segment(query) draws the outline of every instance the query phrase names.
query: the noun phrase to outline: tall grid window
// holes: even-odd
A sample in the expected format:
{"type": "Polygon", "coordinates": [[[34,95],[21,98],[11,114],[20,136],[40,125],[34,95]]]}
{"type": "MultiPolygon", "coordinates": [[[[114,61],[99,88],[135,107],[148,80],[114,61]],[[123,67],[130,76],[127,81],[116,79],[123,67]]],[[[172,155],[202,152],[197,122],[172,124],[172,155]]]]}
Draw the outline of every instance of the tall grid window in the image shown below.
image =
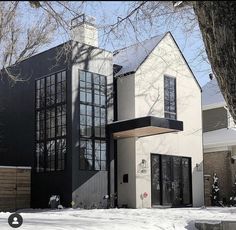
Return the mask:
{"type": "Polygon", "coordinates": [[[80,169],[85,170],[106,170],[106,150],[105,131],[105,127],[107,118],[106,97],[106,77],[101,75],[96,74],[84,71],[79,71],[80,97],[80,144],[79,161],[80,169]]]}
{"type": "Polygon", "coordinates": [[[175,119],[177,118],[176,111],[176,79],[172,77],[164,76],[164,108],[165,118],[175,119]]]}
{"type": "Polygon", "coordinates": [[[64,170],[65,166],[66,144],[66,72],[62,71],[52,75],[36,80],[35,91],[36,89],[36,98],[35,96],[36,104],[36,172],[57,171],[64,170]]]}

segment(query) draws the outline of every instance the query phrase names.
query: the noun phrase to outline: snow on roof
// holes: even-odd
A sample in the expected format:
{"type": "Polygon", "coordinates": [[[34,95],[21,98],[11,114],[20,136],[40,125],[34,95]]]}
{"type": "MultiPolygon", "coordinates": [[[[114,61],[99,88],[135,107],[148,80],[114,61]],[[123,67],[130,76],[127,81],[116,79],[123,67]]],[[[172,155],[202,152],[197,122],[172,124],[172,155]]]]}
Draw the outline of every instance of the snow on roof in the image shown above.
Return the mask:
{"type": "Polygon", "coordinates": [[[219,107],[226,105],[226,104],[221,92],[220,91],[218,84],[215,78],[214,79],[210,81],[205,85],[202,88],[202,105],[203,109],[208,109],[212,108],[219,107]]]}
{"type": "Polygon", "coordinates": [[[203,140],[204,148],[219,147],[236,145],[236,128],[222,128],[224,129],[220,129],[208,132],[203,133],[203,140]]]}
{"type": "Polygon", "coordinates": [[[166,34],[162,35],[153,37],[144,41],[118,50],[114,52],[113,60],[114,64],[122,66],[121,70],[115,75],[120,75],[131,72],[135,72],[138,68],[157,45],[160,41],[166,34]]]}

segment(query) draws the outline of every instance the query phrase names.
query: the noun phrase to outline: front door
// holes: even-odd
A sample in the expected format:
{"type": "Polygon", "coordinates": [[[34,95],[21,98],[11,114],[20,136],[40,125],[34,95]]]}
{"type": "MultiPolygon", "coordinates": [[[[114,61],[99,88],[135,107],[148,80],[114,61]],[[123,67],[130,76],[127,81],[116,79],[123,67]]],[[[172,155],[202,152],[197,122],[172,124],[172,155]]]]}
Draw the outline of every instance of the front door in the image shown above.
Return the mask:
{"type": "Polygon", "coordinates": [[[167,155],[151,154],[151,165],[152,187],[152,205],[159,205],[175,207],[191,205],[191,158],[185,157],[171,156],[167,155]]]}

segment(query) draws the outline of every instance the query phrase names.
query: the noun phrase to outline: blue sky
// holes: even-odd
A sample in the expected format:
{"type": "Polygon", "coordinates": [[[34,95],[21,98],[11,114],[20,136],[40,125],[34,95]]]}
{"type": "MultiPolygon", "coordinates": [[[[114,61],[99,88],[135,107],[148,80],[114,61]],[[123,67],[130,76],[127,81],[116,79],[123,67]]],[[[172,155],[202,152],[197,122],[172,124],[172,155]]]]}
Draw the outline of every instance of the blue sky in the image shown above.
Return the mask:
{"type": "MultiPolygon", "coordinates": [[[[197,57],[199,50],[203,48],[203,43],[201,37],[200,31],[196,28],[188,34],[182,31],[182,25],[173,25],[169,27],[163,23],[163,25],[159,25],[157,29],[153,28],[147,28],[141,33],[136,37],[132,29],[128,30],[121,38],[117,39],[111,38],[110,42],[101,42],[104,36],[101,31],[103,30],[100,29],[100,45],[105,48],[112,51],[115,49],[123,47],[129,45],[138,41],[141,41],[150,37],[157,35],[163,34],[169,30],[171,31],[185,57],[194,73],[200,84],[202,86],[209,81],[209,74],[211,71],[210,65],[199,57],[197,57]]],[[[109,1],[105,2],[94,2],[96,1],[86,4],[83,9],[82,8],[83,12],[89,15],[96,17],[97,23],[100,28],[102,28],[102,25],[107,24],[115,23],[118,16],[126,15],[127,10],[132,2],[109,1]]]]}
{"type": "MultiPolygon", "coordinates": [[[[139,42],[154,36],[165,34],[168,30],[172,33],[174,37],[185,57],[194,73],[201,86],[205,85],[209,80],[209,74],[211,71],[210,65],[205,61],[203,61],[201,57],[197,56],[200,50],[202,50],[204,46],[201,37],[201,35],[198,28],[196,28],[192,31],[188,33],[182,31],[183,25],[173,22],[169,25],[166,24],[165,21],[159,20],[158,22],[154,22],[152,28],[147,24],[143,25],[138,32],[134,32],[134,31],[131,27],[123,28],[125,27],[120,27],[116,34],[117,38],[114,36],[109,35],[108,40],[104,40],[108,37],[104,35],[104,26],[106,29],[106,25],[112,24],[116,22],[118,17],[125,16],[130,9],[130,4],[134,3],[131,1],[127,2],[128,1],[96,1],[86,2],[86,0],[80,11],[88,15],[95,17],[96,19],[99,31],[99,41],[100,47],[104,48],[111,51],[120,48],[139,42]]],[[[69,37],[62,34],[61,32],[61,36],[57,36],[57,37],[50,46],[51,47],[63,42],[69,37]]],[[[32,13],[35,14],[35,9],[31,8],[25,12],[25,21],[28,23],[32,23],[32,20],[29,21],[28,18],[31,17],[32,19],[32,13]]],[[[77,4],[76,2],[72,2],[73,4],[77,4]]]]}

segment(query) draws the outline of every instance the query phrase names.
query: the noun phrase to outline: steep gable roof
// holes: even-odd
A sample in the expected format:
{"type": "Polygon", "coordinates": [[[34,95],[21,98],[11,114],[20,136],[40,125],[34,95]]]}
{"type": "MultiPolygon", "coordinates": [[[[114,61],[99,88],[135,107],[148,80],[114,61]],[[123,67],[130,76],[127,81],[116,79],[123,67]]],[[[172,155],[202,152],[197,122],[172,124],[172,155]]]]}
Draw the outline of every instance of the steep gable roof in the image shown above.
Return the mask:
{"type": "Polygon", "coordinates": [[[209,109],[219,107],[226,105],[225,101],[220,90],[217,82],[216,79],[210,80],[207,84],[202,87],[202,105],[203,109],[209,109]]]}
{"type": "Polygon", "coordinates": [[[117,76],[132,72],[135,72],[138,68],[149,55],[166,34],[160,36],[156,36],[139,43],[114,51],[113,62],[116,65],[122,66],[122,68],[116,73],[116,77],[117,76]]]}
{"type": "Polygon", "coordinates": [[[190,71],[193,76],[194,79],[200,90],[201,91],[202,91],[201,87],[194,74],[184,56],[180,49],[171,32],[168,32],[162,35],[153,37],[142,42],[126,47],[113,52],[113,64],[119,66],[118,71],[115,75],[116,76],[128,75],[129,73],[133,73],[137,71],[137,70],[147,58],[165,36],[169,34],[179,51],[186,65],[190,71]]]}

